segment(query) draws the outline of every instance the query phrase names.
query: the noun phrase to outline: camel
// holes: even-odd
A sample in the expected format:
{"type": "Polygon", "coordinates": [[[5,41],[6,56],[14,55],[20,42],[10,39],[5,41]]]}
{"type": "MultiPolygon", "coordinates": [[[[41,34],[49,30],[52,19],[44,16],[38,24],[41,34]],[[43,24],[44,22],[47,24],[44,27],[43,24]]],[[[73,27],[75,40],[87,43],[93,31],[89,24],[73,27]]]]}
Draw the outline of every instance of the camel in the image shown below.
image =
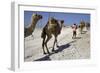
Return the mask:
{"type": "Polygon", "coordinates": [[[87,30],[91,29],[90,28],[90,23],[88,22],[87,21],[86,25],[85,25],[87,30]]]}
{"type": "Polygon", "coordinates": [[[85,22],[83,21],[81,21],[79,26],[81,34],[82,34],[83,30],[85,26],[85,22]]]}
{"type": "Polygon", "coordinates": [[[34,31],[37,23],[41,18],[42,20],[42,16],[37,14],[32,14],[31,23],[31,24],[28,28],[24,27],[24,38],[31,35],[34,36],[32,34],[34,31]]]}
{"type": "Polygon", "coordinates": [[[64,22],[63,20],[60,20],[60,24],[59,21],[56,19],[51,17],[48,21],[46,25],[44,27],[42,31],[41,37],[43,40],[42,45],[43,53],[46,54],[48,53],[49,55],[50,53],[47,46],[47,42],[52,38],[52,34],[53,34],[55,39],[54,38],[54,42],[52,52],[56,51],[54,49],[55,43],[58,48],[57,38],[58,36],[61,32],[62,27],[64,22]],[[47,53],[45,52],[44,45],[46,47],[47,53]],[[47,38],[46,39],[46,37],[47,37],[47,38]]]}

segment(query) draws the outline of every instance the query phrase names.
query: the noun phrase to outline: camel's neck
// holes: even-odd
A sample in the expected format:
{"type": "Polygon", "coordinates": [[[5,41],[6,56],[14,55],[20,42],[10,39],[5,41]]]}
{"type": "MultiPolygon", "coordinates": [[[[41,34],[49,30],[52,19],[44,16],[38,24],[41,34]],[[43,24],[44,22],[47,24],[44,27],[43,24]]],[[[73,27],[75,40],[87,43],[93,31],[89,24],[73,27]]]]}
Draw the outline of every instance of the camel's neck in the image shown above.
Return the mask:
{"type": "Polygon", "coordinates": [[[33,29],[34,30],[39,19],[33,18],[31,22],[31,29],[33,29]]]}

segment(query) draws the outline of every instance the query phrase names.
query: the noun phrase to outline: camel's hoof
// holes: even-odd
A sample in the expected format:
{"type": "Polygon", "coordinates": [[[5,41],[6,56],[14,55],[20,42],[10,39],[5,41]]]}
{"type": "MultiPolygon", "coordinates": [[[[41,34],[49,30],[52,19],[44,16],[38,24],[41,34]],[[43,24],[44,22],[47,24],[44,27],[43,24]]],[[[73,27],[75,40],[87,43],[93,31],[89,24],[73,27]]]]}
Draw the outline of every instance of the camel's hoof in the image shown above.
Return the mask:
{"type": "Polygon", "coordinates": [[[57,45],[57,48],[59,48],[59,45],[57,45]]]}
{"type": "Polygon", "coordinates": [[[52,50],[53,53],[57,53],[57,51],[56,50],[52,50]]]}
{"type": "Polygon", "coordinates": [[[50,54],[50,52],[47,53],[50,54]]]}
{"type": "Polygon", "coordinates": [[[44,52],[43,54],[48,54],[44,52]]]}
{"type": "Polygon", "coordinates": [[[56,50],[52,49],[52,53],[53,52],[56,50]]]}

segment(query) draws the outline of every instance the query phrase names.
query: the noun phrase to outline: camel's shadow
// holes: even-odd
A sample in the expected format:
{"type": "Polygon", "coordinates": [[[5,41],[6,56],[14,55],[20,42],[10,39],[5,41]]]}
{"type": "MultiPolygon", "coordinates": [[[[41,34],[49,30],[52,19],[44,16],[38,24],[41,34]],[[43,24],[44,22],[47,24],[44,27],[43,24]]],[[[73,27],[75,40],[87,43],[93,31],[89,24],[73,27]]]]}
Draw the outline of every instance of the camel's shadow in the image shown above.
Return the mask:
{"type": "Polygon", "coordinates": [[[56,49],[55,52],[56,53],[61,52],[65,49],[66,49],[71,46],[71,43],[73,43],[77,40],[73,40],[75,41],[72,41],[66,44],[59,46],[58,47],[57,51],[56,49]]]}
{"type": "Polygon", "coordinates": [[[76,39],[81,39],[81,37],[75,37],[77,38],[73,38],[76,39]]]}
{"type": "Polygon", "coordinates": [[[76,40],[72,41],[66,44],[59,46],[58,49],[57,49],[53,52],[49,54],[44,56],[44,57],[34,60],[35,61],[50,61],[51,60],[50,57],[51,55],[61,52],[65,49],[66,49],[72,45],[70,44],[76,42],[74,41],[76,40]]]}
{"type": "Polygon", "coordinates": [[[84,31],[80,34],[84,34],[88,31],[84,31]]]}
{"type": "Polygon", "coordinates": [[[35,60],[33,61],[48,61],[46,60],[50,61],[51,60],[49,56],[51,55],[47,55],[43,57],[35,60]]]}

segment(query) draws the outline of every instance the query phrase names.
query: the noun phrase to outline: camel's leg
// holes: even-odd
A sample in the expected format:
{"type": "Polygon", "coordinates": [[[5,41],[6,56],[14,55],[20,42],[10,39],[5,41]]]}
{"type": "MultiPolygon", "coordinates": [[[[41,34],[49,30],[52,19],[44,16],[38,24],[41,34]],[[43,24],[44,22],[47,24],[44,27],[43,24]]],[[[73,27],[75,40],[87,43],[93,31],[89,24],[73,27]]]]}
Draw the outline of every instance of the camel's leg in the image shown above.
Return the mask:
{"type": "Polygon", "coordinates": [[[48,51],[47,43],[51,38],[53,36],[49,35],[51,36],[47,36],[47,38],[45,42],[45,44],[48,54],[50,54],[49,49],[48,51]]]}
{"type": "Polygon", "coordinates": [[[56,40],[54,40],[53,48],[52,51],[54,51],[54,47],[56,42],[56,40]]]}
{"type": "Polygon", "coordinates": [[[55,38],[52,51],[54,51],[55,43],[58,48],[57,40],[57,36],[55,36],[55,38]]]}
{"type": "Polygon", "coordinates": [[[81,35],[83,32],[83,26],[81,29],[81,35]]]}
{"type": "Polygon", "coordinates": [[[44,49],[44,45],[46,36],[44,37],[43,38],[42,47],[43,49],[43,53],[46,54],[46,53],[44,49]]]}
{"type": "Polygon", "coordinates": [[[82,33],[83,27],[82,29],[81,27],[81,35],[82,33]]]}
{"type": "Polygon", "coordinates": [[[55,38],[56,47],[59,47],[57,39],[57,35],[55,38]]]}
{"type": "Polygon", "coordinates": [[[82,28],[80,28],[80,31],[82,35],[82,28]]]}
{"type": "Polygon", "coordinates": [[[56,47],[59,47],[58,42],[56,37],[56,47]]]}

